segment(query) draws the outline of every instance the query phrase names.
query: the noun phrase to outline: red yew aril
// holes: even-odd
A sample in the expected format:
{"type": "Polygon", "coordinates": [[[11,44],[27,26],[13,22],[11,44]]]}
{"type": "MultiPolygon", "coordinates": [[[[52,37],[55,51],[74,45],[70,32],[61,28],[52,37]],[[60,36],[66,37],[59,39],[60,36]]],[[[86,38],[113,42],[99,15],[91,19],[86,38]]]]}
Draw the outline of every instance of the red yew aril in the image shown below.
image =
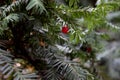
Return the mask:
{"type": "Polygon", "coordinates": [[[62,33],[67,34],[69,32],[69,28],[68,25],[64,25],[62,28],[62,33]]]}
{"type": "Polygon", "coordinates": [[[89,53],[93,52],[92,51],[92,48],[91,47],[87,47],[86,51],[89,53]]]}

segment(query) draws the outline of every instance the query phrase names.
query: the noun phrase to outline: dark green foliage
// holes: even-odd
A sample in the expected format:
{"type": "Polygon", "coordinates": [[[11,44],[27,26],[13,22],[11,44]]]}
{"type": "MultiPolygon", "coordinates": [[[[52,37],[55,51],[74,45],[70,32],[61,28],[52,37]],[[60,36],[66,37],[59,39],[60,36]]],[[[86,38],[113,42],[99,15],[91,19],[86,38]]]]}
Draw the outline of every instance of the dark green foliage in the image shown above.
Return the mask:
{"type": "Polygon", "coordinates": [[[1,59],[2,72],[4,76],[10,77],[9,80],[26,80],[24,79],[28,78],[31,80],[35,80],[34,76],[37,80],[43,79],[44,80],[93,80],[95,79],[92,74],[89,73],[86,69],[82,68],[81,64],[78,63],[72,60],[75,59],[73,58],[80,57],[83,62],[90,59],[94,59],[96,49],[94,48],[96,43],[92,43],[98,40],[94,37],[97,36],[96,31],[98,28],[102,28],[104,27],[100,26],[105,24],[111,27],[114,27],[114,25],[106,20],[106,15],[110,12],[114,10],[116,10],[120,7],[119,2],[110,2],[98,5],[94,8],[90,7],[84,7],[82,8],[76,5],[79,4],[79,0],[67,0],[68,4],[69,2],[68,6],[64,5],[57,5],[54,0],[43,0],[45,1],[39,0],[14,0],[16,1],[11,1],[1,4],[0,11],[0,27],[1,37],[0,39],[4,39],[3,35],[9,36],[5,39],[10,39],[14,42],[13,43],[10,47],[10,53],[6,54],[8,52],[1,52],[0,56],[2,56],[1,59]],[[82,50],[82,49],[79,45],[78,49],[75,48],[77,44],[81,44],[87,42],[89,44],[85,45],[83,44],[82,47],[87,47],[89,46],[94,49],[90,53],[89,55],[87,51],[82,50]],[[28,73],[24,74],[22,72],[27,65],[29,66],[32,65],[35,69],[32,73],[28,73]],[[61,31],[62,26],[64,25],[67,24],[69,28],[69,33],[64,35],[61,31]],[[19,63],[24,66],[23,67],[17,68],[14,69],[14,64],[17,64],[15,63],[19,63]],[[55,46],[58,45],[65,46],[65,48],[59,48],[55,46]],[[10,34],[4,34],[6,30],[10,34]],[[13,57],[8,57],[9,54],[13,55],[13,57]],[[37,79],[40,78],[38,76],[39,74],[41,79],[37,79]],[[63,51],[67,49],[67,52],[63,51]],[[3,53],[7,55],[3,56],[3,53]],[[22,62],[26,62],[23,65],[22,62]],[[3,57],[3,61],[2,63],[2,59],[3,57]],[[93,40],[90,39],[92,38],[93,40]]]}

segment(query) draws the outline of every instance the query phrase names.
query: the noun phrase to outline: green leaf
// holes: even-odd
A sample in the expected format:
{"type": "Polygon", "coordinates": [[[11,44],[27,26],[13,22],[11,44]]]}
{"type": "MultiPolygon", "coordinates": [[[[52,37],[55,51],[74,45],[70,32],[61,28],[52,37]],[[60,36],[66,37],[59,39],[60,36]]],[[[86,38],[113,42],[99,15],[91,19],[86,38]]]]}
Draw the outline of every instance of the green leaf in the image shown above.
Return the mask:
{"type": "Polygon", "coordinates": [[[78,44],[80,40],[79,37],[79,33],[76,33],[75,40],[75,44],[78,44]]]}
{"type": "Polygon", "coordinates": [[[72,5],[73,7],[74,1],[74,0],[70,0],[69,3],[70,8],[72,5]]]}
{"type": "Polygon", "coordinates": [[[70,39],[69,37],[70,41],[70,42],[74,42],[73,41],[75,37],[75,34],[70,34],[70,39]]]}

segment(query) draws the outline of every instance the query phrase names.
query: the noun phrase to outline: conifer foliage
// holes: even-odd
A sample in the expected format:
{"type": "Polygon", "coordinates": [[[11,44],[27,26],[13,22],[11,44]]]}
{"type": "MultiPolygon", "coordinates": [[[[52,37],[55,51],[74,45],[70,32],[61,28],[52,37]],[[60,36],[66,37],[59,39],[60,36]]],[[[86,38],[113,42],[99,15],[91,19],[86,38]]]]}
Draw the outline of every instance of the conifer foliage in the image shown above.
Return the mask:
{"type": "Polygon", "coordinates": [[[105,25],[107,29],[109,25],[112,28],[117,28],[118,30],[118,26],[115,26],[111,23],[106,20],[106,17],[107,13],[111,12],[114,10],[118,10],[120,6],[120,3],[116,1],[111,1],[106,3],[102,2],[104,0],[101,0],[101,3],[95,7],[82,7],[82,5],[77,5],[80,3],[79,0],[66,0],[66,5],[62,4],[57,4],[56,0],[1,0],[0,7],[0,48],[1,46],[0,53],[0,70],[2,74],[1,78],[9,80],[94,80],[95,78],[93,74],[92,74],[86,69],[82,66],[81,62],[75,61],[74,62],[74,58],[79,58],[84,61],[85,59],[94,58],[94,56],[95,50],[93,49],[92,48],[94,44],[91,45],[91,41],[89,36],[92,34],[99,35],[95,34],[95,33],[97,29],[102,28],[104,28],[100,26],[105,25]],[[80,46],[76,45],[80,44],[80,46]]]}

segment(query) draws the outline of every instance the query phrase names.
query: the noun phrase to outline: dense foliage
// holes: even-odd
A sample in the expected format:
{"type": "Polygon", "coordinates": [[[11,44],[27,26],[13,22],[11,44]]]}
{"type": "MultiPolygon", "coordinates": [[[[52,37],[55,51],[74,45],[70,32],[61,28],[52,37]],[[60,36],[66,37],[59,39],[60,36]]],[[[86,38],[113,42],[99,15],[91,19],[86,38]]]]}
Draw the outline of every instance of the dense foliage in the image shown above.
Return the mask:
{"type": "Polygon", "coordinates": [[[90,6],[85,6],[78,0],[66,0],[64,4],[58,4],[58,1],[50,0],[1,0],[0,7],[0,34],[1,32],[0,39],[0,48],[1,46],[0,53],[0,57],[1,71],[3,75],[3,78],[5,78],[9,80],[27,80],[25,79],[34,80],[89,80],[95,80],[96,78],[92,72],[84,68],[83,63],[88,60],[90,60],[94,63],[95,53],[100,50],[99,49],[100,47],[98,41],[103,38],[107,38],[108,37],[100,33],[102,29],[119,29],[119,27],[114,25],[106,19],[106,15],[111,12],[119,10],[120,6],[120,2],[116,0],[105,2],[102,0],[96,5],[92,3],[90,6]],[[61,30],[66,26],[67,26],[66,30],[61,30]],[[79,58],[79,61],[74,59],[79,58]]]}

